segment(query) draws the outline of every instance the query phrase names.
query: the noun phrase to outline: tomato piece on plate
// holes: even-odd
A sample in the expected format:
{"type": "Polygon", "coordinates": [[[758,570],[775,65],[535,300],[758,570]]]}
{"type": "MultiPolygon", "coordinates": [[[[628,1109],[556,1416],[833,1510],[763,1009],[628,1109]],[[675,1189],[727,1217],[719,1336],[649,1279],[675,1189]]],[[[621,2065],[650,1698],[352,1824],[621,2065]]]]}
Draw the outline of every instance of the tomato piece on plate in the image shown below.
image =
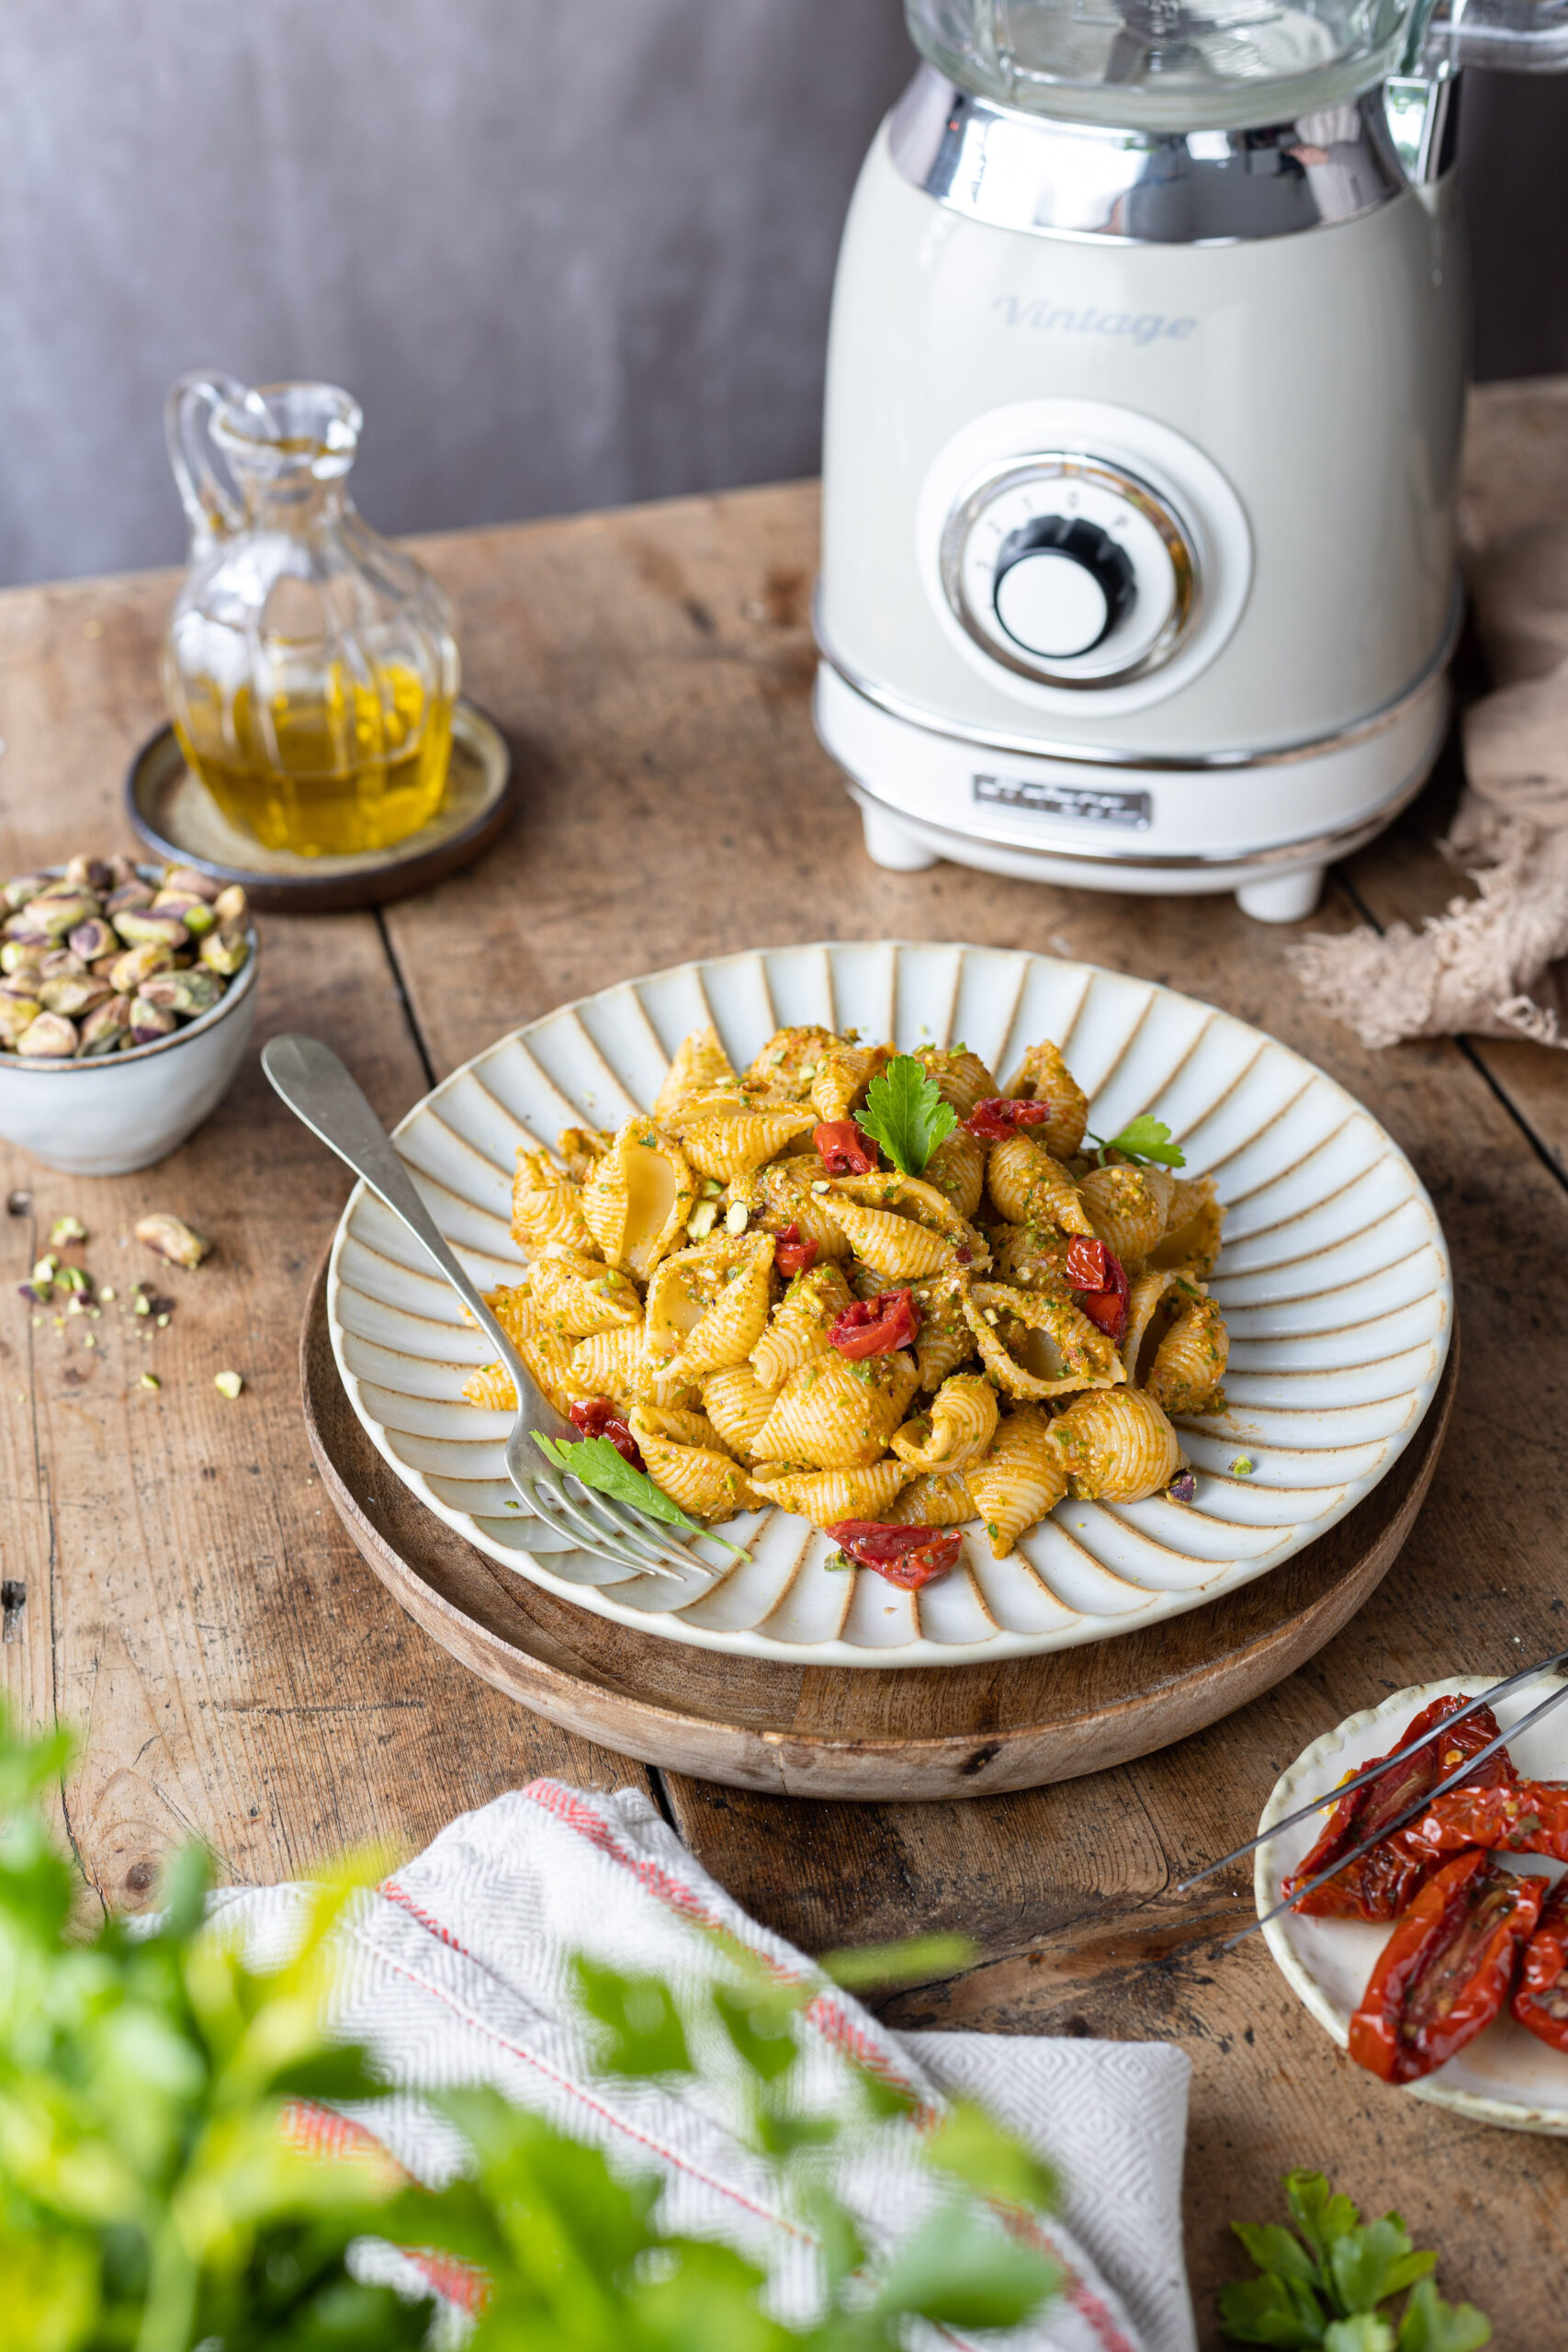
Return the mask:
{"type": "Polygon", "coordinates": [[[569,1408],[569,1418],[585,1437],[606,1437],[632,1466],[646,1474],[646,1464],[637,1442],[615,1400],[602,1396],[594,1399],[575,1401],[569,1408]]]}
{"type": "Polygon", "coordinates": [[[1568,1880],[1560,1881],[1547,1899],[1538,1924],[1526,1947],[1521,1971],[1511,2006],[1514,2018],[1530,2032],[1552,2047],[1568,2054],[1568,1880]]]}
{"type": "Polygon", "coordinates": [[[962,1534],[959,1529],[937,1530],[863,1521],[845,1521],[825,1530],[848,1558],[882,1575],[888,1582],[903,1589],[917,1589],[952,1571],[962,1552],[962,1534]]]}
{"type": "Polygon", "coordinates": [[[819,1254],[819,1245],[815,1238],[803,1238],[795,1223],[791,1221],[776,1238],[773,1262],[782,1276],[790,1279],[810,1269],[816,1262],[819,1254]]]}
{"type": "Polygon", "coordinates": [[[1066,1273],[1083,1313],[1119,1345],[1125,1329],[1128,1308],[1129,1280],[1121,1261],[1103,1241],[1082,1235],[1072,1239],[1066,1259],[1066,1273]]]}
{"type": "Polygon", "coordinates": [[[812,1143],[830,1176],[874,1173],[879,1164],[877,1146],[852,1118],[839,1121],[819,1123],[813,1130],[812,1143]]]}
{"type": "Polygon", "coordinates": [[[910,1289],[905,1287],[878,1295],[869,1301],[854,1303],[834,1320],[828,1333],[829,1345],[852,1363],[914,1345],[918,1333],[918,1317],[910,1289]]]}
{"type": "Polygon", "coordinates": [[[1536,1928],[1551,1881],[1522,1877],[1499,1866],[1486,1850],[1472,1849],[1451,1860],[1427,1882],[1393,1931],[1349,2025],[1348,2048],[1351,2058],[1384,2081],[1404,2085],[1428,2075],[1468,2044],[1500,2013],[1509,1997],[1518,1955],[1536,1928]]]}
{"type": "Polygon", "coordinates": [[[1051,1114],[1050,1103],[1043,1099],[987,1098],[978,1102],[961,1123],[971,1135],[984,1141],[1002,1140],[1022,1129],[1047,1124],[1051,1114]]]}

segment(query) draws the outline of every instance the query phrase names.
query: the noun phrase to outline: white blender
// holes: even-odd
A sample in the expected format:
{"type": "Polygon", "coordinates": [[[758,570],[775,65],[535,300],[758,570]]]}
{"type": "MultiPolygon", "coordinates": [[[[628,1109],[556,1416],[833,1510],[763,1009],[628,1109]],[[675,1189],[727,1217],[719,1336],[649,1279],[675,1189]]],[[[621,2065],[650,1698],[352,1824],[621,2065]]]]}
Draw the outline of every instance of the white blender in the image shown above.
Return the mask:
{"type": "Polygon", "coordinates": [[[923,64],[876,138],[852,200],[838,270],[829,356],[816,718],[822,741],[847,772],[874,860],[906,870],[944,859],[1059,883],[1154,893],[1232,891],[1253,916],[1290,922],[1312,911],[1326,862],[1368,841],[1416,795],[1441,744],[1448,716],[1447,664],[1460,616],[1455,526],[1468,317],[1451,170],[1460,63],[1568,67],[1568,0],[1445,0],[1451,15],[1386,0],[905,0],[923,64]]]}

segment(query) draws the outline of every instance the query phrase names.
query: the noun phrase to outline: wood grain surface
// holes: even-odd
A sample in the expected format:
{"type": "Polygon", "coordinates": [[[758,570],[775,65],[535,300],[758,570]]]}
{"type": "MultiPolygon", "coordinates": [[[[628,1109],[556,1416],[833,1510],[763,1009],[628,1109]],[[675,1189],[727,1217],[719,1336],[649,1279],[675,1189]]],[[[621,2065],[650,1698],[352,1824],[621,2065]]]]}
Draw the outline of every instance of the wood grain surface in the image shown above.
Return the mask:
{"type": "MultiPolygon", "coordinates": [[[[1244,1876],[1195,1902],[1174,1896],[1174,1881],[1247,1832],[1277,1772],[1322,1729],[1393,1688],[1456,1671],[1499,1670],[1563,1642],[1562,1430],[1568,1411],[1568,1122],[1562,1057],[1525,1046],[1439,1042],[1371,1054],[1303,1004],[1282,959],[1291,933],[1250,925],[1227,900],[1132,900],[1072,894],[950,868],[888,876],[864,861],[856,817],[808,725],[815,494],[803,484],[426,542],[460,607],[466,688],[505,725],[522,776],[516,821],[479,866],[378,915],[265,919],[259,1031],[313,1030],[346,1057],[389,1120],[493,1035],[565,999],[689,956],[828,935],[954,938],[1052,949],[1168,982],[1255,1021],[1320,1062],[1395,1134],[1431,1190],[1452,1247],[1465,1346],[1452,1425],[1427,1503],[1389,1576],[1341,1634],[1271,1693],[1159,1754],[1041,1791],[926,1804],[825,1804],[651,1772],[510,1703],[420,1632],[367,1568],[320,1489],[299,1412],[295,1339],[347,1181],[272,1097],[252,1058],[224,1107],[174,1159],[125,1180],[64,1179],[0,1150],[5,1287],[0,1308],[0,1667],[24,1713],[73,1721],[83,1742],[60,1809],[89,1883],[114,1905],[145,1905],[170,1842],[200,1836],[232,1878],[267,1880],[367,1837],[414,1846],[457,1812],[541,1771],[596,1786],[640,1781],[703,1861],[753,1911],[810,1949],[960,1925],[985,1954],[963,1978],[903,1992],[887,2007],[898,2022],[1177,2039],[1195,2062],[1188,2246],[1204,2343],[1217,2279],[1236,2267],[1226,2217],[1266,2218],[1288,2165],[1322,2164],[1366,2207],[1396,2206],[1443,2251],[1443,2287],[1491,2311],[1500,2347],[1556,2343],[1568,2229],[1568,2148],[1441,2117],[1355,2072],[1302,2012],[1257,1939],[1221,1960],[1213,1938],[1245,1908],[1244,1876]],[[148,1273],[175,1302],[168,1328],[39,1322],[15,1293],[53,1217],[69,1209],[91,1228],[86,1261],[118,1289],[148,1273]],[[141,1261],[129,1227],[152,1206],[185,1213],[217,1246],[195,1275],[141,1261]],[[232,1405],[211,1384],[227,1367],[247,1380],[232,1405]]],[[[127,757],[160,718],[154,651],[175,583],[162,574],[0,594],[0,861],[10,873],[82,847],[122,846],[118,794],[127,757]]],[[[1568,385],[1490,388],[1475,397],[1467,511],[1477,540],[1568,503],[1568,385]]],[[[1336,875],[1319,927],[1436,912],[1461,884],[1434,851],[1457,780],[1453,757],[1395,830],[1336,875]]]]}
{"type": "Polygon", "coordinates": [[[931,1802],[1029,1789],[1107,1770],[1190,1736],[1278,1683],[1329,1641],[1376,1586],[1400,1550],[1429,1487],[1457,1390],[1456,1344],[1422,1426],[1385,1479],[1338,1524],[1292,1559],[1219,1600],[1138,1632],[1027,1659],[976,1666],[885,1670],[798,1666],[696,1648],[622,1626],[564,1600],[490,1560],[417,1500],[374,1447],[348,1401],[332,1352],[324,1263],[310,1292],[300,1340],[301,1398],[307,1433],[323,1489],[365,1559],[418,1624],[479,1676],[549,1720],[649,1764],[736,1788],[798,1797],[931,1802]]]}

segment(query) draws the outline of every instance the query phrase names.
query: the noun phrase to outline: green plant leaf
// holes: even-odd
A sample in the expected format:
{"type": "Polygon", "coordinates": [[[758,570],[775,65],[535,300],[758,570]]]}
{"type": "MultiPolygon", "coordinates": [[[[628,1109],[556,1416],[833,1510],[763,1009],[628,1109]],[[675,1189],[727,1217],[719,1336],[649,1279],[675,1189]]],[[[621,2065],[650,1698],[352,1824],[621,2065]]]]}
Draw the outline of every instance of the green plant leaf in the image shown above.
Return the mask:
{"type": "Polygon", "coordinates": [[[1329,2324],[1323,2339],[1324,2352],[1394,2352],[1393,2331],[1387,2322],[1372,2313],[1364,2312],[1349,2317],[1337,2319],[1329,2324]]]}
{"type": "Polygon", "coordinates": [[[1309,2284],[1292,2276],[1269,2272],[1257,2278],[1226,2284],[1220,2290],[1219,2305],[1222,2333],[1232,2341],[1279,2347],[1279,2352],[1312,2352],[1323,2343],[1325,2321],[1322,2309],[1309,2284]]]}
{"type": "Polygon", "coordinates": [[[1106,1152],[1114,1149],[1129,1159],[1149,1161],[1174,1168],[1185,1167],[1185,1155],[1179,1147],[1171,1145],[1169,1125],[1145,1113],[1135,1118],[1115,1136],[1109,1138],[1090,1138],[1099,1145],[1101,1165],[1106,1152]]]}
{"type": "Polygon", "coordinates": [[[1317,2267],[1296,2235],[1281,2224],[1256,2225],[1232,2222],[1232,2230],[1259,2270],[1302,2279],[1314,2288],[1322,2284],[1317,2267]]]}
{"type": "Polygon", "coordinates": [[[954,2203],[930,2215],[893,2255],[872,2309],[883,2320],[910,2314],[954,2328],[1007,2328],[1020,2325],[1059,2288],[1060,2267],[1043,2253],[1010,2236],[970,2203],[954,2203]]]}
{"type": "Polygon", "coordinates": [[[659,1977],[629,1977],[580,1957],[575,1965],[580,1996],[589,2014],[608,2029],[608,2044],[597,2062],[604,2072],[615,2075],[657,2076],[692,2072],[684,2031],[670,1989],[659,1977]]]}
{"type": "Polygon", "coordinates": [[[998,2199],[1012,2204],[1049,2210],[1057,2202],[1059,2191],[1055,2177],[1011,2134],[1005,2131],[980,2107],[956,2101],[926,2141],[926,2160],[935,2170],[951,2175],[984,2197],[998,2199]]]}
{"type": "Polygon", "coordinates": [[[1359,2211],[1348,2197],[1332,2192],[1325,2175],[1298,2168],[1284,2177],[1287,2203],[1292,2218],[1321,2268],[1326,2275],[1328,2250],[1336,2241],[1360,2225],[1359,2211]]]}
{"type": "Polygon", "coordinates": [[[1331,2294],[1344,2316],[1371,2312],[1383,2301],[1435,2267],[1436,2255],[1418,2256],[1399,2216],[1393,2212],[1343,2233],[1329,2246],[1326,2265],[1331,2294]]]}
{"type": "Polygon", "coordinates": [[[595,1436],[574,1442],[552,1440],[535,1430],[535,1442],[557,1468],[578,1477],[583,1485],[626,1502],[650,1517],[697,1535],[704,1532],[652,1479],[626,1461],[609,1439],[595,1436]]]}
{"type": "Polygon", "coordinates": [[[761,1984],[735,1989],[721,1983],[714,1987],[714,2007],[730,2041],[747,2067],[765,2084],[776,2083],[794,2067],[799,2052],[794,2028],[794,2013],[801,2004],[794,1996],[795,1988],[786,1988],[784,2001],[773,1996],[773,1988],[761,1984]]]}
{"type": "Polygon", "coordinates": [[[1397,2352],[1478,2352],[1492,2341],[1492,2324],[1478,2309],[1469,2304],[1450,2305],[1441,2300],[1431,2278],[1420,2280],[1410,2296],[1395,2340],[1397,2352]]]}
{"type": "Polygon", "coordinates": [[[894,1166],[906,1175],[917,1178],[923,1174],[932,1152],[956,1128],[957,1116],[919,1061],[909,1055],[895,1057],[872,1081],[862,1107],[855,1114],[859,1126],[886,1150],[894,1166]]]}
{"type": "Polygon", "coordinates": [[[960,1934],[934,1934],[893,1943],[840,1949],[820,1955],[818,1965],[836,1984],[852,1991],[908,1983],[920,1983],[955,1975],[974,1966],[981,1952],[972,1939],[960,1934]]]}

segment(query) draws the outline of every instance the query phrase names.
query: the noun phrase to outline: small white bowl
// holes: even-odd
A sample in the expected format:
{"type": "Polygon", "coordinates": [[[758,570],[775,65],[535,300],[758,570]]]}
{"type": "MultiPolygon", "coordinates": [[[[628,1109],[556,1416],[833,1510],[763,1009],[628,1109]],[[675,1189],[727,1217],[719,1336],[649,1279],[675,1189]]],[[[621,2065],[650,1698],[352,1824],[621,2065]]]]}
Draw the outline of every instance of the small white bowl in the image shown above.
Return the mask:
{"type": "MultiPolygon", "coordinates": [[[[247,924],[250,956],[213,1008],[153,1043],[85,1059],[36,1060],[0,1051],[0,1138],[23,1147],[52,1170],[73,1174],[114,1175],[147,1168],[172,1154],[220,1102],[237,1073],[254,1028],[259,943],[254,922],[247,924]]],[[[146,869],[142,878],[155,882],[158,869],[146,869]]]]}

